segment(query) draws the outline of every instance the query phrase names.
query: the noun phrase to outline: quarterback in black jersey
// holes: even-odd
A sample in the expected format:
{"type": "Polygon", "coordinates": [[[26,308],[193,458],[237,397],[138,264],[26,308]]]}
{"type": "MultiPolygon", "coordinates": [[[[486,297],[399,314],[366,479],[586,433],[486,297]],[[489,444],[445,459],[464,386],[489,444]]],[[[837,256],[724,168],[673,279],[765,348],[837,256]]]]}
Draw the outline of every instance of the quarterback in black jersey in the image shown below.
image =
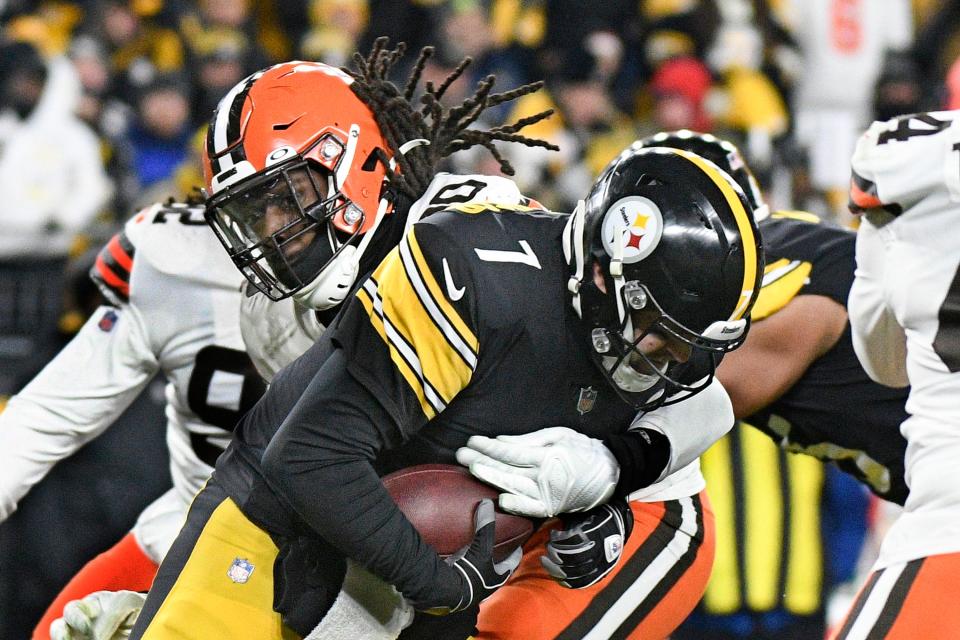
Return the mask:
{"type": "MultiPolygon", "coordinates": [[[[546,425],[566,425],[618,448],[639,408],[664,404],[678,386],[688,394],[707,386],[714,356],[741,343],[762,268],[760,244],[743,196],[729,177],[695,155],[658,149],[625,155],[599,183],[586,205],[571,217],[515,205],[468,204],[435,214],[414,225],[401,242],[373,272],[316,345],[274,379],[265,399],[247,415],[198,504],[211,499],[209,517],[198,540],[180,539],[168,557],[175,574],[157,576],[168,597],[157,605],[148,600],[141,623],[153,619],[143,638],[172,624],[179,589],[214,569],[194,556],[211,530],[248,530],[271,563],[278,554],[275,540],[297,564],[314,567],[295,590],[323,601],[344,571],[333,559],[338,552],[357,560],[402,592],[418,609],[470,610],[503,579],[489,558],[470,558],[480,570],[474,581],[436,556],[397,509],[376,473],[418,462],[451,461],[470,435],[521,434],[546,425]],[[682,257],[683,250],[699,253],[705,260],[670,281],[657,277],[664,264],[682,257]],[[696,352],[707,364],[699,371],[687,366],[683,377],[673,372],[696,352]],[[581,399],[583,388],[596,391],[588,407],[581,399]],[[634,240],[639,230],[651,233],[646,244],[634,240]],[[663,295],[679,285],[686,296],[663,295]],[[710,233],[684,234],[693,225],[710,233]],[[718,267],[704,275],[705,263],[718,267]],[[580,302],[580,318],[570,299],[580,302]]],[[[687,539],[688,563],[709,574],[709,563],[695,563],[703,542],[703,512],[696,507],[672,525],[678,530],[687,525],[700,536],[687,539]]],[[[639,476],[624,474],[624,495],[659,478],[667,460],[652,460],[639,476]]],[[[283,620],[295,623],[304,603],[285,602],[283,589],[274,604],[290,612],[283,620]]],[[[242,580],[252,575],[263,559],[245,558],[235,572],[242,580]]],[[[649,560],[649,547],[638,543],[625,567],[649,560]]],[[[624,617],[615,626],[639,624],[624,617]]]]}
{"type": "MultiPolygon", "coordinates": [[[[453,461],[456,449],[474,435],[520,434],[559,424],[639,460],[621,474],[616,490],[623,495],[657,481],[674,460],[662,434],[627,435],[635,415],[710,389],[717,356],[742,344],[762,271],[762,251],[746,198],[729,176],[695,154],[662,149],[624,154],[598,181],[587,200],[573,215],[556,215],[530,206],[469,203],[438,212],[415,224],[347,301],[318,343],[274,378],[266,397],[246,416],[158,575],[132,637],[166,638],[188,627],[191,637],[281,637],[306,633],[326,610],[342,579],[347,556],[397,588],[416,608],[437,613],[475,612],[479,602],[507,580],[520,557],[498,566],[485,548],[493,527],[482,525],[490,506],[478,509],[478,543],[447,563],[425,544],[388,495],[377,474],[416,462],[453,461]]],[[[622,566],[634,568],[664,552],[662,536],[670,529],[684,550],[663,589],[674,588],[691,565],[704,581],[713,547],[703,537],[705,513],[694,488],[682,504],[656,503],[662,517],[636,529],[651,534],[634,543],[622,566]]],[[[293,215],[287,229],[271,233],[274,242],[245,248],[234,257],[271,294],[295,292],[308,271],[298,272],[298,253],[320,236],[293,215]]],[[[635,608],[616,621],[593,619],[572,638],[604,625],[631,630],[650,613],[635,608]]],[[[337,206],[337,182],[318,180],[305,189],[307,199],[337,206]]],[[[295,195],[287,209],[295,214],[301,194],[291,173],[264,168],[295,195]]],[[[290,197],[270,187],[263,202],[268,211],[290,197]]],[[[608,578],[623,592],[632,580],[629,572],[608,578]]],[[[296,171],[314,171],[313,163],[297,159],[296,171]]]]}

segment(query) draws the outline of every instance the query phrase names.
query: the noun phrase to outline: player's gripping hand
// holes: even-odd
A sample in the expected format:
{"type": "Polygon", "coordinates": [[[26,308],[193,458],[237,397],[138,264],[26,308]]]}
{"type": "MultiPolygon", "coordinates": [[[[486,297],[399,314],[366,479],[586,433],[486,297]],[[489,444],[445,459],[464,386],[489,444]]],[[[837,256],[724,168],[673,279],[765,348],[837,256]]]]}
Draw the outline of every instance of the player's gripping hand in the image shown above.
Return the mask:
{"type": "Polygon", "coordinates": [[[616,458],[602,442],[565,427],[551,427],[520,436],[499,436],[495,438],[473,435],[465,446],[456,452],[457,461],[467,467],[474,476],[503,490],[498,504],[505,511],[536,518],[552,517],[565,512],[586,511],[608,500],[616,487],[620,470],[616,458]]]}
{"type": "Polygon", "coordinates": [[[616,565],[622,554],[624,546],[632,531],[634,522],[632,512],[627,502],[622,498],[614,498],[609,503],[580,514],[573,514],[562,517],[564,529],[551,531],[550,540],[547,544],[547,555],[540,557],[541,564],[548,573],[566,587],[577,589],[591,586],[608,574],[616,565]]]}
{"type": "Polygon", "coordinates": [[[65,606],[63,616],[51,623],[50,634],[52,640],[120,640],[128,638],[146,598],[146,594],[130,591],[98,591],[78,600],[73,600],[65,606]]]}
{"type": "Polygon", "coordinates": [[[452,570],[443,574],[442,583],[438,587],[436,595],[431,602],[416,603],[417,608],[436,615],[444,615],[477,607],[481,601],[487,598],[507,581],[519,564],[522,556],[522,549],[518,548],[499,564],[493,561],[493,551],[495,539],[495,516],[493,501],[485,498],[478,504],[475,514],[475,534],[472,543],[446,559],[452,570]]]}

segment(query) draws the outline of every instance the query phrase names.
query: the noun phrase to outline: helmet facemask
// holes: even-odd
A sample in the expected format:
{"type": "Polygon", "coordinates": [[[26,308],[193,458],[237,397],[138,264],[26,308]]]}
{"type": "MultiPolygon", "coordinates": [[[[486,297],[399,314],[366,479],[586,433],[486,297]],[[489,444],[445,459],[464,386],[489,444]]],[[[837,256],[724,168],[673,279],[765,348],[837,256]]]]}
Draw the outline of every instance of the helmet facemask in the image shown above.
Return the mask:
{"type": "Polygon", "coordinates": [[[254,287],[273,300],[280,300],[296,293],[317,279],[353,242],[364,225],[365,213],[345,196],[337,182],[336,164],[331,170],[303,157],[319,144],[321,153],[342,155],[342,144],[332,134],[321,137],[302,154],[294,154],[233,186],[227,187],[207,200],[206,219],[226,248],[234,263],[254,287]],[[340,211],[345,222],[352,225],[353,232],[340,231],[333,223],[333,219],[340,211]]]}
{"type": "Polygon", "coordinates": [[[647,286],[636,280],[625,280],[623,276],[611,276],[609,266],[604,271],[604,285],[602,289],[594,283],[584,283],[577,294],[583,311],[583,318],[590,327],[591,356],[604,375],[623,400],[639,411],[646,411],[681,401],[703,390],[711,383],[721,355],[741,345],[747,333],[748,320],[715,323],[702,333],[686,327],[661,307],[647,286]],[[695,361],[698,374],[694,383],[684,383],[678,374],[687,366],[693,366],[687,361],[695,361]],[[651,355],[648,337],[665,344],[651,355]]]}
{"type": "Polygon", "coordinates": [[[326,64],[294,60],[266,68],[244,79],[226,94],[211,117],[204,158],[204,172],[208,197],[207,218],[235,263],[252,285],[274,301],[291,296],[302,306],[317,310],[330,309],[344,302],[359,275],[361,259],[382,219],[393,211],[394,190],[389,183],[396,172],[390,146],[367,103],[354,90],[354,76],[326,64]]]}

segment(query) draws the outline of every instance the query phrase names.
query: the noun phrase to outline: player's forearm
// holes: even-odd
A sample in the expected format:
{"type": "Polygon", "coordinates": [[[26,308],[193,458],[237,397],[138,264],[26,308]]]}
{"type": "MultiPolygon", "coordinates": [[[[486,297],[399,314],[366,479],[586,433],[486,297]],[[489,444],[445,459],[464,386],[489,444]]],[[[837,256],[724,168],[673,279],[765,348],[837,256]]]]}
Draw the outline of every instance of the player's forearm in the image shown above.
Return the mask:
{"type": "Polygon", "coordinates": [[[368,462],[357,458],[352,459],[330,451],[326,460],[318,457],[316,469],[308,474],[285,474],[281,479],[271,474],[271,481],[280,480],[280,489],[312,529],[339,549],[344,555],[357,561],[383,580],[395,586],[413,603],[422,600],[430,593],[438,572],[445,569],[434,551],[425,544],[397,507],[368,462]]]}
{"type": "Polygon", "coordinates": [[[882,290],[879,283],[864,272],[858,272],[858,277],[853,284],[848,302],[848,308],[851,330],[851,338],[855,352],[861,364],[871,379],[881,384],[893,387],[903,387],[909,384],[906,368],[906,338],[904,329],[899,325],[894,315],[885,304],[882,290]]]}
{"type": "Polygon", "coordinates": [[[263,457],[263,472],[268,482],[313,530],[344,553],[399,589],[409,599],[416,602],[430,592],[439,571],[450,570],[423,541],[390,497],[371,464],[380,451],[400,444],[401,434],[394,420],[353,377],[345,372],[342,352],[330,357],[272,440],[263,457]]]}
{"type": "Polygon", "coordinates": [[[150,377],[145,371],[123,376],[124,371],[114,372],[125,378],[122,382],[99,374],[100,368],[86,361],[87,376],[79,376],[87,348],[79,335],[19,393],[10,400],[0,417],[0,522],[14,511],[19,500],[59,462],[102,433],[132,401],[150,377]]]}
{"type": "Polygon", "coordinates": [[[43,385],[42,374],[23,391],[9,400],[0,418],[0,521],[5,520],[16,508],[17,504],[30,489],[44,478],[53,466],[79,449],[105,431],[138,394],[139,386],[125,393],[107,398],[100,395],[86,397],[76,394],[54,393],[59,386],[43,385]]]}
{"type": "Polygon", "coordinates": [[[68,457],[103,431],[112,421],[112,415],[105,415],[101,419],[81,421],[75,420],[76,414],[52,397],[48,403],[31,395],[13,397],[0,417],[0,522],[14,511],[19,500],[35,485],[40,482],[56,463],[68,457]]]}

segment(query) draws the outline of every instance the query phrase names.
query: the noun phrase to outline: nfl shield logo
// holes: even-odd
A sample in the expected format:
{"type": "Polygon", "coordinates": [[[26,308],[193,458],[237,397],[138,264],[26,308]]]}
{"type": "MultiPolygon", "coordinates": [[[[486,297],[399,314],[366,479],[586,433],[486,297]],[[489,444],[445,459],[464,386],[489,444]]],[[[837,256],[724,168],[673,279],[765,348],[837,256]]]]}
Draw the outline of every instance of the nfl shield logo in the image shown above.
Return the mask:
{"type": "Polygon", "coordinates": [[[612,562],[619,557],[623,549],[623,539],[621,535],[616,534],[608,537],[604,541],[604,548],[606,560],[612,562]]]}
{"type": "Polygon", "coordinates": [[[580,415],[583,415],[589,412],[593,409],[598,392],[591,387],[590,387],[580,389],[577,405],[577,410],[580,415]]]}
{"type": "Polygon", "coordinates": [[[233,562],[227,572],[227,576],[235,583],[242,584],[246,583],[249,579],[255,567],[244,558],[237,557],[233,562]]]}
{"type": "Polygon", "coordinates": [[[110,332],[113,328],[118,318],[117,314],[113,310],[108,310],[101,318],[98,323],[98,328],[104,332],[110,332]]]}

